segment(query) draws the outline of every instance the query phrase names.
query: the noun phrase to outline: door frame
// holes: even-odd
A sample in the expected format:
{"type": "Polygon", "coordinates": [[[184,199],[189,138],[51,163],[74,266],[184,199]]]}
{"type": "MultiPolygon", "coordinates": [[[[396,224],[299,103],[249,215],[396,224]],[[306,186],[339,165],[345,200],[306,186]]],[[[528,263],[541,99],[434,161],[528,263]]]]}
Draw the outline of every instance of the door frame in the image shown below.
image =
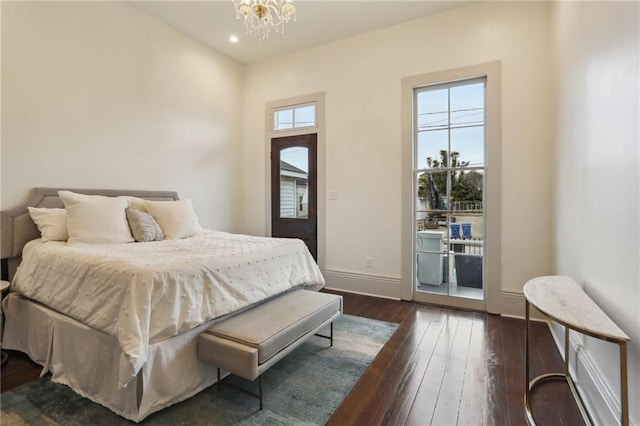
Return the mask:
{"type": "Polygon", "coordinates": [[[429,303],[472,309],[483,309],[490,313],[501,313],[501,295],[502,291],[501,272],[501,148],[501,61],[494,61],[477,65],[408,77],[402,79],[401,117],[402,137],[401,171],[402,175],[402,246],[401,250],[402,266],[401,290],[403,299],[414,301],[416,273],[416,253],[415,249],[416,225],[414,218],[416,205],[413,161],[414,157],[414,88],[433,84],[470,79],[476,77],[486,77],[486,104],[487,108],[485,174],[485,232],[486,242],[483,271],[484,301],[480,307],[477,300],[432,294],[429,298],[429,303]]]}
{"type": "Polygon", "coordinates": [[[311,94],[267,102],[265,108],[265,150],[264,173],[266,189],[265,202],[265,225],[266,235],[272,236],[271,185],[271,138],[294,136],[316,133],[317,137],[317,162],[316,166],[317,174],[317,262],[322,272],[325,272],[325,237],[326,233],[325,196],[326,192],[325,185],[325,92],[320,92],[311,94]],[[308,103],[316,103],[316,126],[299,129],[291,129],[284,131],[273,131],[273,125],[274,119],[273,114],[276,109],[308,103]]]}

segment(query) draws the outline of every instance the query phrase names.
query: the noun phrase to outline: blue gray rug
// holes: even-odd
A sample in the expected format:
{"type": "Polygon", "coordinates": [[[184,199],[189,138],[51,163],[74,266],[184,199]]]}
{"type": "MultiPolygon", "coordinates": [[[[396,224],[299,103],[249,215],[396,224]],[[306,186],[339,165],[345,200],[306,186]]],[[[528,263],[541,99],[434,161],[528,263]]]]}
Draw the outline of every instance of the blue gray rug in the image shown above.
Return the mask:
{"type": "MultiPolygon", "coordinates": [[[[267,371],[264,376],[265,409],[258,411],[258,400],[228,386],[214,386],[181,403],[169,407],[146,418],[141,424],[152,425],[302,425],[325,424],[329,418],[377,354],[397,328],[397,324],[344,315],[334,322],[334,347],[328,347],[328,340],[313,337],[267,371]]],[[[78,395],[66,386],[54,383],[47,376],[0,395],[1,413],[0,421],[2,425],[58,425],[62,426],[83,425],[128,425],[133,423],[118,416],[107,409],[78,395]]],[[[257,384],[229,376],[239,385],[249,388],[257,384]]]]}

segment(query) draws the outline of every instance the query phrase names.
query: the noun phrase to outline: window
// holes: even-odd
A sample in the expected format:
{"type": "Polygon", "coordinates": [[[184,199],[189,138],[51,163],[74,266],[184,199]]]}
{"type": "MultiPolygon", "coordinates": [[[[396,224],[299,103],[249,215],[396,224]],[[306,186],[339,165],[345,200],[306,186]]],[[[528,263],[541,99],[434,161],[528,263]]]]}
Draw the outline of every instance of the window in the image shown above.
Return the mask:
{"type": "Polygon", "coordinates": [[[455,296],[482,299],[483,295],[484,210],[485,118],[485,78],[425,86],[414,89],[415,104],[416,154],[414,161],[414,178],[416,182],[416,220],[417,288],[418,292],[429,292],[455,296]]]}
{"type": "Polygon", "coordinates": [[[278,131],[292,129],[296,129],[316,126],[316,106],[315,102],[310,104],[304,104],[275,110],[273,116],[274,117],[273,130],[278,131]]]}
{"type": "Polygon", "coordinates": [[[402,298],[493,313],[502,313],[501,254],[501,65],[499,60],[475,65],[406,77],[402,81],[402,216],[402,298]],[[469,280],[465,270],[469,265],[474,273],[469,280]],[[481,291],[485,294],[482,299],[473,297],[481,291]]]}

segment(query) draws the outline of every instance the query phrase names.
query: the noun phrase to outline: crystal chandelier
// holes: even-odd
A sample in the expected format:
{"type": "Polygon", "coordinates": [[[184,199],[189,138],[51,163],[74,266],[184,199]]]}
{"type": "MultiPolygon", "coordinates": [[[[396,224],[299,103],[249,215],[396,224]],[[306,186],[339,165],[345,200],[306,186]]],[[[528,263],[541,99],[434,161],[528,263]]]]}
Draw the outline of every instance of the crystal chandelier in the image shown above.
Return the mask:
{"type": "Polygon", "coordinates": [[[258,39],[262,40],[267,38],[272,28],[275,28],[275,31],[284,33],[284,26],[293,17],[295,21],[295,8],[290,0],[233,0],[236,11],[236,19],[243,19],[248,33],[255,34],[258,39]]]}

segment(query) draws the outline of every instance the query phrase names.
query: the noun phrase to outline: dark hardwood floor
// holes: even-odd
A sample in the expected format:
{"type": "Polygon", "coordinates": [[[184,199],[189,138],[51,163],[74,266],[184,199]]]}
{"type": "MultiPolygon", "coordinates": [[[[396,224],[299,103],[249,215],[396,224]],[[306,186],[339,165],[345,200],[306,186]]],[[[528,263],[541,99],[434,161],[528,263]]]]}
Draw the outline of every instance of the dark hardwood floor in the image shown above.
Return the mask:
{"type": "MultiPolygon", "coordinates": [[[[329,425],[480,425],[526,425],[523,403],[525,385],[524,362],[524,321],[481,313],[341,293],[344,298],[345,313],[398,323],[398,329],[329,420],[329,425]]],[[[539,387],[534,394],[532,406],[537,425],[582,425],[582,420],[567,386],[561,382],[550,382],[539,387]]],[[[532,323],[531,374],[535,376],[547,372],[563,370],[563,362],[545,323],[532,323]]]]}
{"type": "MultiPolygon", "coordinates": [[[[524,321],[486,314],[376,298],[353,294],[339,293],[344,296],[344,313],[398,323],[398,329],[329,420],[328,425],[490,425],[503,426],[526,425],[523,403],[525,385],[524,370],[524,321]]],[[[538,425],[581,425],[582,421],[568,389],[562,382],[550,382],[539,387],[534,394],[532,406],[538,425]]],[[[563,371],[562,359],[545,324],[535,322],[532,326],[532,375],[553,371],[563,371]]],[[[21,353],[10,351],[10,358],[2,367],[0,384],[2,392],[37,378],[41,369],[21,353]]]]}

